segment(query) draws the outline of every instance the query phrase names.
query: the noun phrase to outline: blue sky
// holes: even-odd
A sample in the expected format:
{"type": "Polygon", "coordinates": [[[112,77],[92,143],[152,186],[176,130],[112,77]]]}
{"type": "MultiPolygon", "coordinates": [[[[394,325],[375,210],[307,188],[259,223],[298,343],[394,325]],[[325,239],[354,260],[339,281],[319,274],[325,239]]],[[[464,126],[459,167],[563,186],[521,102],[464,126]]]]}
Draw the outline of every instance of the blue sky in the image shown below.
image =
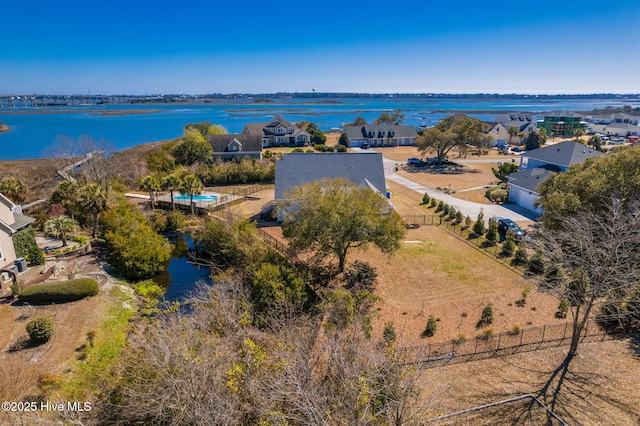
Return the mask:
{"type": "Polygon", "coordinates": [[[8,0],[2,5],[3,27],[0,37],[0,94],[61,93],[85,94],[228,93],[302,92],[321,91],[384,93],[640,93],[640,0],[594,1],[429,1],[363,2],[325,0],[237,1],[57,0],[8,0]]]}

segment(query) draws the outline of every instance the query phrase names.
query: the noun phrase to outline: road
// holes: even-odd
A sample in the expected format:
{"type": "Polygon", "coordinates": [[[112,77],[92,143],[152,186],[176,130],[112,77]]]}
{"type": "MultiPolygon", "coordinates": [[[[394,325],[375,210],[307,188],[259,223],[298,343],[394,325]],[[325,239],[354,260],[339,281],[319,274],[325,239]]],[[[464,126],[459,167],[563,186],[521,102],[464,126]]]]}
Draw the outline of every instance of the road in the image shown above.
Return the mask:
{"type": "MultiPolygon", "coordinates": [[[[398,175],[395,170],[397,161],[387,158],[383,156],[383,165],[386,179],[397,183],[407,188],[422,194],[426,192],[432,197],[449,205],[462,212],[463,216],[468,216],[475,220],[482,209],[483,210],[485,219],[492,217],[508,218],[519,223],[538,220],[536,214],[511,203],[499,205],[495,204],[482,204],[459,199],[454,196],[438,190],[420,184],[398,175]]],[[[461,163],[466,162],[489,162],[486,160],[462,160],[461,163]]],[[[359,148],[350,148],[355,152],[361,151],[359,148]]],[[[495,162],[504,162],[504,160],[495,160],[495,162]]]]}

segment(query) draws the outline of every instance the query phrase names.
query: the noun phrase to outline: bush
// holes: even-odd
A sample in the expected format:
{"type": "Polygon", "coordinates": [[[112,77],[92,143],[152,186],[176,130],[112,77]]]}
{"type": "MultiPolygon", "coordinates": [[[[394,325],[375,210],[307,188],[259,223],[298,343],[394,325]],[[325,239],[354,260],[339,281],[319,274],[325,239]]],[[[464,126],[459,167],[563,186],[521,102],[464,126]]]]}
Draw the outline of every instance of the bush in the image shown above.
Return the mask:
{"type": "Polygon", "coordinates": [[[37,245],[33,228],[31,226],[16,232],[11,236],[15,249],[16,257],[20,258],[21,257],[26,259],[29,264],[34,265],[39,265],[44,264],[45,260],[44,254],[37,245]]]}
{"type": "Polygon", "coordinates": [[[426,328],[425,329],[422,333],[423,337],[432,337],[435,333],[437,328],[437,324],[436,320],[433,316],[429,316],[426,328]]]}
{"type": "Polygon", "coordinates": [[[443,210],[445,205],[443,201],[439,201],[436,208],[435,212],[439,212],[443,210]]]}
{"type": "Polygon", "coordinates": [[[511,329],[508,333],[510,335],[517,335],[521,333],[522,331],[522,330],[521,326],[516,324],[517,325],[513,325],[511,329]]]}
{"type": "Polygon", "coordinates": [[[499,237],[498,232],[498,225],[496,221],[490,218],[489,222],[489,226],[488,230],[486,234],[486,240],[490,241],[491,242],[497,242],[499,237]]]}
{"type": "Polygon", "coordinates": [[[347,152],[348,150],[346,146],[342,145],[337,145],[335,149],[336,152],[347,152]]]}
{"type": "Polygon", "coordinates": [[[99,291],[99,286],[97,281],[87,278],[79,278],[71,280],[55,283],[45,283],[32,285],[22,290],[19,295],[19,299],[23,302],[32,303],[58,303],[74,301],[82,299],[86,297],[97,295],[99,291]]]}
{"type": "Polygon", "coordinates": [[[52,321],[48,318],[44,318],[40,317],[42,318],[37,318],[29,322],[26,326],[26,330],[31,340],[38,343],[43,343],[49,341],[53,335],[54,331],[54,325],[52,321]]]}
{"type": "Polygon", "coordinates": [[[546,263],[544,259],[541,254],[537,253],[533,255],[529,263],[529,271],[537,275],[542,275],[545,271],[546,267],[546,263]]]}
{"type": "Polygon", "coordinates": [[[437,200],[435,198],[431,198],[430,205],[431,208],[436,207],[437,203],[437,200]]]}
{"type": "Polygon", "coordinates": [[[516,244],[513,238],[510,238],[508,235],[507,238],[503,244],[502,246],[502,250],[506,255],[511,256],[513,255],[515,250],[516,250],[516,244]]]}
{"type": "Polygon", "coordinates": [[[493,323],[493,313],[492,304],[487,304],[489,305],[486,305],[482,312],[481,317],[480,324],[484,326],[484,325],[488,325],[493,323]]]}
{"type": "Polygon", "coordinates": [[[477,219],[473,227],[473,232],[478,235],[483,235],[486,231],[484,220],[484,215],[482,211],[478,214],[478,215],[477,219]]]}
{"type": "Polygon", "coordinates": [[[383,336],[385,343],[390,344],[394,343],[397,337],[397,336],[393,322],[387,322],[384,327],[383,336]]]}
{"type": "Polygon", "coordinates": [[[567,298],[563,297],[560,301],[558,308],[558,311],[556,315],[559,318],[566,318],[568,310],[569,310],[570,306],[569,302],[567,298]]]}
{"type": "Polygon", "coordinates": [[[494,332],[492,328],[490,327],[483,329],[480,338],[483,340],[488,340],[493,336],[494,332]]]}
{"type": "Polygon", "coordinates": [[[350,269],[345,272],[344,276],[346,283],[346,288],[353,291],[364,290],[371,292],[375,292],[375,285],[377,278],[377,274],[376,269],[366,262],[356,261],[350,269]]]}
{"type": "Polygon", "coordinates": [[[515,255],[515,259],[514,259],[516,263],[526,263],[528,260],[528,255],[526,250],[524,247],[520,246],[516,251],[515,255]]]}
{"type": "Polygon", "coordinates": [[[427,193],[426,193],[423,195],[422,204],[427,204],[429,203],[431,199],[427,193]]]}

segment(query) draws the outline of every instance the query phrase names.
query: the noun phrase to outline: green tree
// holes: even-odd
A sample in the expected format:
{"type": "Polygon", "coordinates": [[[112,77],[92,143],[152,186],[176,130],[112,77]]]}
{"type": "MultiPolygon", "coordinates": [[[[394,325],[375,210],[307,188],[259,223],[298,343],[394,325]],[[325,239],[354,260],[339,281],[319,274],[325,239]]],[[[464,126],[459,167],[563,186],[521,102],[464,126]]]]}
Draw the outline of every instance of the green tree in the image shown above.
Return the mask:
{"type": "Polygon", "coordinates": [[[63,247],[67,246],[67,235],[77,230],[78,226],[78,222],[70,217],[64,215],[62,216],[58,216],[49,220],[45,223],[44,228],[45,232],[53,233],[62,240],[63,247]]]}
{"type": "Polygon", "coordinates": [[[157,193],[161,188],[161,183],[155,176],[148,175],[141,181],[140,185],[140,189],[148,192],[150,197],[151,208],[155,209],[156,205],[156,201],[157,193]]]}
{"type": "Polygon", "coordinates": [[[518,132],[519,134],[518,128],[514,126],[510,126],[508,129],[509,138],[509,142],[507,143],[511,144],[512,142],[513,137],[517,136],[518,132]]]}
{"type": "Polygon", "coordinates": [[[450,116],[443,119],[431,128],[424,130],[422,134],[417,137],[415,145],[418,147],[419,152],[423,154],[429,151],[435,152],[438,163],[441,163],[447,155],[453,148],[465,149],[467,145],[479,146],[488,141],[488,137],[484,133],[484,123],[477,119],[464,116],[450,116]]]}
{"type": "Polygon", "coordinates": [[[340,145],[344,146],[348,148],[350,143],[349,138],[347,134],[343,132],[340,136],[338,143],[340,145]]]}
{"type": "Polygon", "coordinates": [[[52,204],[59,204],[63,206],[71,218],[75,220],[75,215],[78,209],[79,203],[79,187],[76,183],[69,181],[62,181],[56,188],[50,198],[52,204]]]}
{"type": "Polygon", "coordinates": [[[89,183],[79,189],[78,198],[79,204],[82,208],[90,213],[92,220],[92,237],[96,239],[97,233],[97,228],[99,215],[107,208],[108,194],[104,187],[96,183],[89,183]]]}
{"type": "Polygon", "coordinates": [[[578,128],[574,130],[572,135],[575,141],[581,142],[581,137],[585,134],[585,130],[581,128],[578,128]]]}
{"type": "Polygon", "coordinates": [[[588,146],[592,146],[594,149],[599,150],[602,148],[602,141],[599,135],[594,135],[590,137],[588,141],[588,146]]]}
{"type": "Polygon", "coordinates": [[[489,221],[488,229],[486,235],[486,240],[492,242],[497,242],[499,237],[498,230],[498,225],[496,221],[492,218],[489,221]]]}
{"type": "Polygon", "coordinates": [[[191,212],[192,215],[195,214],[193,199],[194,195],[201,194],[204,187],[201,181],[197,176],[193,175],[186,175],[183,180],[180,189],[183,194],[187,194],[190,198],[191,212]]]}
{"type": "Polygon", "coordinates": [[[541,142],[540,137],[538,133],[533,132],[529,134],[525,140],[525,149],[529,151],[529,150],[533,150],[539,148],[541,144],[541,142]]]}
{"type": "Polygon", "coordinates": [[[279,203],[278,210],[283,219],[283,235],[290,240],[290,245],[293,249],[314,251],[337,256],[339,263],[339,272],[343,272],[347,254],[351,248],[363,248],[372,243],[385,253],[392,253],[400,247],[400,243],[406,232],[401,218],[389,205],[385,198],[367,188],[358,187],[349,181],[341,178],[333,179],[325,179],[296,187],[285,194],[285,200],[279,203]]]}
{"type": "Polygon", "coordinates": [[[575,164],[566,172],[553,175],[539,185],[540,196],[538,203],[544,210],[542,220],[546,227],[556,227],[561,223],[563,218],[571,216],[581,210],[596,212],[603,210],[612,194],[622,200],[633,200],[640,192],[640,147],[628,147],[614,153],[588,159],[583,164],[575,164]]]}
{"type": "Polygon", "coordinates": [[[26,199],[27,189],[25,185],[19,180],[15,178],[10,178],[0,181],[0,193],[4,194],[9,199],[16,204],[22,204],[26,199]]]}
{"type": "Polygon", "coordinates": [[[519,171],[519,165],[514,162],[506,162],[500,164],[497,169],[492,167],[492,171],[494,175],[498,179],[502,182],[507,182],[507,176],[511,174],[519,171]]]}
{"type": "Polygon", "coordinates": [[[153,230],[141,212],[124,200],[122,200],[115,206],[102,214],[101,221],[104,231],[105,244],[108,250],[109,262],[117,272],[129,279],[138,280],[149,278],[164,270],[171,256],[171,247],[167,240],[153,230]]]}
{"type": "Polygon", "coordinates": [[[357,116],[352,123],[348,123],[344,125],[347,126],[360,126],[367,125],[368,123],[366,119],[360,116],[357,116]]]}
{"type": "Polygon", "coordinates": [[[394,125],[398,125],[402,124],[405,118],[405,114],[400,111],[402,110],[395,110],[391,114],[387,112],[382,113],[378,118],[374,120],[374,124],[379,125],[383,124],[394,125]]]}
{"type": "Polygon", "coordinates": [[[542,145],[546,144],[547,140],[547,134],[546,129],[542,128],[540,129],[538,129],[538,134],[540,142],[540,145],[542,145]]]}
{"type": "Polygon", "coordinates": [[[292,268],[284,265],[278,265],[270,263],[262,263],[257,265],[257,269],[253,272],[252,291],[252,298],[257,309],[261,311],[272,309],[282,305],[293,306],[301,309],[307,299],[306,288],[306,284],[295,272],[292,268]]]}
{"type": "Polygon", "coordinates": [[[473,232],[478,235],[483,235],[486,231],[484,219],[484,214],[482,208],[477,217],[477,219],[473,227],[473,232]]]}
{"type": "Polygon", "coordinates": [[[212,160],[213,153],[213,149],[211,145],[199,131],[193,130],[187,130],[183,142],[174,148],[173,153],[177,163],[189,166],[198,163],[206,163],[212,160]]]}
{"type": "Polygon", "coordinates": [[[161,186],[163,190],[169,191],[170,195],[171,203],[172,210],[175,210],[174,195],[174,191],[179,191],[181,187],[182,181],[178,175],[174,173],[167,176],[163,178],[161,186]]]}
{"type": "Polygon", "coordinates": [[[53,337],[54,331],[54,325],[52,319],[40,317],[35,319],[28,322],[26,326],[26,330],[31,340],[38,343],[43,343],[49,341],[53,337]]]}
{"type": "Polygon", "coordinates": [[[311,136],[310,137],[310,141],[312,145],[324,145],[327,139],[326,135],[319,128],[310,126],[308,130],[311,136]]]}

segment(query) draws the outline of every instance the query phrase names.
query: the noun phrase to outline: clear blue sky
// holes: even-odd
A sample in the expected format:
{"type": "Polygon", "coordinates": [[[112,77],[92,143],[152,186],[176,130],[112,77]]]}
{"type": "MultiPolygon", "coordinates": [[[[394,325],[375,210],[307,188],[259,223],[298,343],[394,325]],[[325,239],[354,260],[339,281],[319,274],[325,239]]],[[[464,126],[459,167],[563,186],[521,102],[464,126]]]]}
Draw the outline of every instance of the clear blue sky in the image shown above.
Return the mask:
{"type": "Polygon", "coordinates": [[[258,93],[282,91],[356,92],[513,93],[640,93],[640,0],[576,1],[456,1],[402,0],[381,2],[318,0],[281,1],[117,0],[7,0],[0,9],[3,23],[0,35],[0,93],[146,94],[167,93],[258,93]]]}

